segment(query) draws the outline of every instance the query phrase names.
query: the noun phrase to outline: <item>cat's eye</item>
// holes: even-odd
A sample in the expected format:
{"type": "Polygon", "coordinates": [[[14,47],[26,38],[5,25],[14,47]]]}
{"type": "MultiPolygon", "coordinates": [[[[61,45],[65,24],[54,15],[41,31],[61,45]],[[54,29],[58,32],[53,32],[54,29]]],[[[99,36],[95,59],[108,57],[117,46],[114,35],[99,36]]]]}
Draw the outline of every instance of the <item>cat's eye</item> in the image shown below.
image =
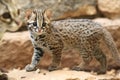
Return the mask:
{"type": "Polygon", "coordinates": [[[3,14],[2,13],[2,17],[6,19],[11,18],[11,16],[9,12],[7,12],[3,14]]]}
{"type": "Polygon", "coordinates": [[[33,22],[33,26],[37,26],[37,22],[33,22]]]}

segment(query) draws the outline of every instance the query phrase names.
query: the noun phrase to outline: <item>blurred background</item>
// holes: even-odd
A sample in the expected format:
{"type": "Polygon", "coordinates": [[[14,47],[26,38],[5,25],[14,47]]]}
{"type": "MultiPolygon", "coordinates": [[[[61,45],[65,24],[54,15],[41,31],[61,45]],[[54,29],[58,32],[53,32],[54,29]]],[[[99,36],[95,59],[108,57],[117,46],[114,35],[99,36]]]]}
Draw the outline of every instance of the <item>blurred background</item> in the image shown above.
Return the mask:
{"type": "MultiPolygon", "coordinates": [[[[52,16],[52,20],[60,20],[70,18],[74,18],[74,19],[78,18],[80,19],[84,18],[86,19],[90,19],[99,23],[104,27],[108,29],[111,33],[116,43],[117,47],[120,53],[120,0],[0,0],[0,46],[0,69],[10,69],[17,68],[22,69],[29,63],[30,63],[33,52],[33,48],[31,42],[29,38],[29,34],[27,30],[25,19],[25,12],[27,9],[42,8],[47,8],[51,9],[53,14],[52,16]]],[[[78,53],[78,51],[69,49],[65,51],[63,51],[63,54],[61,62],[62,63],[62,67],[72,67],[80,63],[81,61],[81,59],[78,53]]],[[[112,68],[119,69],[120,69],[120,68],[114,60],[111,55],[111,53],[106,47],[103,42],[103,44],[101,46],[107,57],[108,63],[108,70],[112,68]]],[[[51,62],[51,54],[48,53],[50,52],[46,52],[39,65],[40,68],[47,68],[48,66],[51,62]]],[[[95,59],[93,59],[93,60],[89,67],[91,69],[97,69],[97,68],[99,65],[95,59]]]]}

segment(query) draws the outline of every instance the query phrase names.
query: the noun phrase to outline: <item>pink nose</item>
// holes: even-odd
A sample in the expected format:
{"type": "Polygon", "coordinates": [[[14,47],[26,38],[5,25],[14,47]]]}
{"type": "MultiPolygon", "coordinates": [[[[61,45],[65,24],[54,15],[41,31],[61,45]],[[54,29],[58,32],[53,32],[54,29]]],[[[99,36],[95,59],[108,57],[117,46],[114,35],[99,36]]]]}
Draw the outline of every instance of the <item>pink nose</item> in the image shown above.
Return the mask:
{"type": "Polygon", "coordinates": [[[18,26],[19,27],[23,26],[22,25],[22,21],[14,19],[16,20],[14,20],[15,22],[18,26]]]}
{"type": "Polygon", "coordinates": [[[39,29],[38,31],[40,34],[41,30],[41,29],[39,29]]]}

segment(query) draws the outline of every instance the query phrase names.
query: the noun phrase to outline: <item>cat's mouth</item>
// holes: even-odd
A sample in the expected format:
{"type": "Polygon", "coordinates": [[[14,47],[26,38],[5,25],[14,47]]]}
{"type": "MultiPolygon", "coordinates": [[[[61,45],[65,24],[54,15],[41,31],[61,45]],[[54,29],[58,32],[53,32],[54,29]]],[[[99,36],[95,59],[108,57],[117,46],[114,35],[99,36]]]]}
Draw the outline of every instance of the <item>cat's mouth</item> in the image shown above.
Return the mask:
{"type": "Polygon", "coordinates": [[[44,33],[45,32],[41,29],[39,29],[35,32],[39,35],[40,35],[44,33]]]}

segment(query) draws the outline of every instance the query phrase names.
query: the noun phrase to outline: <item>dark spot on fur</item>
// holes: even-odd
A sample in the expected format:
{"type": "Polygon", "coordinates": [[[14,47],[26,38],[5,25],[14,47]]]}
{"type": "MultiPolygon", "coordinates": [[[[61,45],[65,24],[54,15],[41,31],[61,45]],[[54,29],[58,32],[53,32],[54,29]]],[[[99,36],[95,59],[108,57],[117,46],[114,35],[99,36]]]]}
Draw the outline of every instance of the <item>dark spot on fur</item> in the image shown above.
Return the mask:
{"type": "Polygon", "coordinates": [[[49,46],[50,51],[51,50],[52,50],[57,48],[49,46]]]}
{"type": "Polygon", "coordinates": [[[42,48],[37,47],[35,48],[37,51],[38,55],[42,57],[44,52],[43,52],[42,48]]]}
{"type": "Polygon", "coordinates": [[[89,31],[86,32],[89,34],[89,31]]]}
{"type": "Polygon", "coordinates": [[[37,41],[37,38],[33,39],[36,41],[37,41]]]}
{"type": "Polygon", "coordinates": [[[44,42],[46,40],[44,38],[40,38],[39,40],[44,42]]]}
{"type": "Polygon", "coordinates": [[[64,29],[59,29],[59,31],[62,31],[64,29]]]}
{"type": "Polygon", "coordinates": [[[57,34],[54,35],[57,37],[59,37],[59,35],[57,34]]]}
{"type": "Polygon", "coordinates": [[[31,37],[32,38],[33,38],[32,34],[31,37]]]}
{"type": "Polygon", "coordinates": [[[43,46],[46,47],[47,47],[46,43],[44,43],[43,46]]]}
{"type": "Polygon", "coordinates": [[[39,35],[39,38],[44,38],[46,36],[44,35],[39,35]]]}

